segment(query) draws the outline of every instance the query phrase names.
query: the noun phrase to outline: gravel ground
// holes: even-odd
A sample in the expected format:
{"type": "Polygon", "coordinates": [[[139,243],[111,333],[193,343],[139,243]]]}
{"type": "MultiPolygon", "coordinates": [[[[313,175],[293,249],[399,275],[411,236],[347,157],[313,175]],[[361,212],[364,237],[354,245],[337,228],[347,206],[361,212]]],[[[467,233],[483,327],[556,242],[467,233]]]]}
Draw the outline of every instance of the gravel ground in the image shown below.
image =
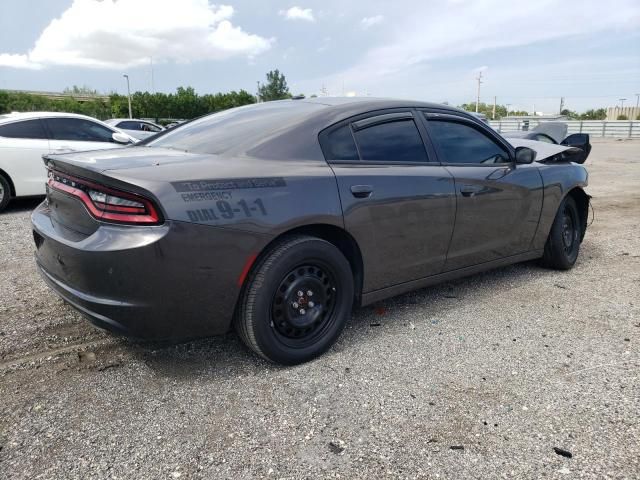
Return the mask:
{"type": "Polygon", "coordinates": [[[320,359],[294,368],[277,367],[257,359],[232,335],[178,345],[135,343],[97,330],[50,292],[36,274],[28,214],[37,201],[16,202],[0,220],[0,478],[542,478],[640,478],[640,356],[638,348],[640,341],[640,141],[596,141],[588,163],[596,219],[586,235],[578,265],[570,272],[549,271],[527,262],[398,297],[358,311],[336,346],[320,359]]]}

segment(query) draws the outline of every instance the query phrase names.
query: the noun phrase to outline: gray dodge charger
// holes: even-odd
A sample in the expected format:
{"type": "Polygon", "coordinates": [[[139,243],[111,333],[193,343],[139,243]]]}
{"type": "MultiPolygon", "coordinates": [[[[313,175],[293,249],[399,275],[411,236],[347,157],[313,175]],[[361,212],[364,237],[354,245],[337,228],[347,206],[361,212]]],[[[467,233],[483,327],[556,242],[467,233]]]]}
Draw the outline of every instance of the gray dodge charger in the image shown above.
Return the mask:
{"type": "Polygon", "coordinates": [[[321,98],[272,102],[232,109],[194,120],[137,145],[123,149],[44,156],[48,173],[47,198],[32,215],[37,265],[45,281],[60,296],[98,326],[138,338],[183,339],[224,333],[234,327],[247,346],[266,359],[286,364],[302,363],[326,351],[341,333],[355,305],[365,305],[415,289],[500,266],[538,258],[550,268],[569,269],[574,265],[586,230],[590,197],[584,192],[588,172],[571,158],[585,160],[578,148],[522,140],[527,146],[510,143],[473,115],[442,105],[407,101],[321,98]]]}

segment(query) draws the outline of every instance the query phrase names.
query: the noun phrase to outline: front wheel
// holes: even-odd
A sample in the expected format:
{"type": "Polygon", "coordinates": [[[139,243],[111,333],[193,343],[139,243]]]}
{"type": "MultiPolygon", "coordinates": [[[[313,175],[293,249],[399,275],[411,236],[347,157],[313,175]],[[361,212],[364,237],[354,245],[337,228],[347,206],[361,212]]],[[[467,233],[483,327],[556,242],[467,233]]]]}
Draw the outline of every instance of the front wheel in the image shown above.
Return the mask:
{"type": "Polygon", "coordinates": [[[3,175],[0,175],[0,213],[5,209],[9,202],[11,197],[11,193],[10,186],[8,182],[3,175]]]}
{"type": "Polygon", "coordinates": [[[248,281],[236,313],[235,328],[246,345],[265,359],[282,364],[298,364],[312,359],[324,353],[337,339],[350,317],[353,304],[354,292],[353,276],[349,263],[339,249],[327,241],[312,236],[291,236],[275,246],[260,260],[248,281]]]}
{"type": "Polygon", "coordinates": [[[572,197],[566,197],[560,205],[555,218],[545,246],[544,253],[542,261],[545,266],[556,269],[565,270],[572,268],[576,261],[578,256],[582,237],[582,226],[579,213],[575,201],[572,197]]]}

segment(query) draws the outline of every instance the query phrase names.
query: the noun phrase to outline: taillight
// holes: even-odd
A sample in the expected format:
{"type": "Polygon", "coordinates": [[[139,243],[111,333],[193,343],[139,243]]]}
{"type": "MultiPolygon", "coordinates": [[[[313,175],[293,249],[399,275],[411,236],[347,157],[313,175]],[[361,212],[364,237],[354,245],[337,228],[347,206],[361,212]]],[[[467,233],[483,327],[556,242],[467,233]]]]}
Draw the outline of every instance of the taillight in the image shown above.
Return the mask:
{"type": "Polygon", "coordinates": [[[160,224],[160,216],[151,201],[139,195],[114,189],[97,184],[87,180],[74,177],[51,170],[48,170],[48,186],[53,189],[61,191],[80,199],[92,215],[98,219],[117,223],[138,224],[160,224]]]}

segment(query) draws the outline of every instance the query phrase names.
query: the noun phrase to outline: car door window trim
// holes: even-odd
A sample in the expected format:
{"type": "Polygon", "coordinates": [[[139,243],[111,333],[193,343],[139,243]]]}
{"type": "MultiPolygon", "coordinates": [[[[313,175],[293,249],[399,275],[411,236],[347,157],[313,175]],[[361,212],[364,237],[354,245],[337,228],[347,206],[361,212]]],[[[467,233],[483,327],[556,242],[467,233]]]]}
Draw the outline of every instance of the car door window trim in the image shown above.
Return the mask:
{"type": "Polygon", "coordinates": [[[342,120],[325,128],[319,133],[318,138],[325,160],[330,164],[335,164],[359,166],[431,166],[440,165],[433,147],[429,138],[429,134],[426,130],[420,118],[422,115],[414,108],[403,108],[401,109],[377,110],[360,114],[356,116],[342,120]],[[355,136],[355,132],[374,125],[412,119],[422,141],[428,161],[410,162],[387,160],[364,160],[355,136]],[[360,160],[337,160],[327,158],[327,153],[331,150],[328,146],[328,134],[344,126],[348,124],[360,160]],[[355,124],[359,124],[359,128],[355,128],[355,124]]]}
{"type": "Polygon", "coordinates": [[[439,164],[443,166],[451,167],[459,166],[466,167],[470,166],[488,168],[492,168],[508,166],[515,167],[515,160],[514,149],[505,141],[497,137],[483,125],[471,119],[469,119],[461,115],[457,115],[449,113],[442,113],[425,110],[419,110],[431,141],[438,157],[439,164]],[[509,162],[499,163],[455,162],[444,162],[437,146],[437,141],[430,138],[434,136],[429,124],[430,121],[445,121],[455,123],[460,123],[474,129],[498,145],[506,151],[509,158],[509,162]]]}

